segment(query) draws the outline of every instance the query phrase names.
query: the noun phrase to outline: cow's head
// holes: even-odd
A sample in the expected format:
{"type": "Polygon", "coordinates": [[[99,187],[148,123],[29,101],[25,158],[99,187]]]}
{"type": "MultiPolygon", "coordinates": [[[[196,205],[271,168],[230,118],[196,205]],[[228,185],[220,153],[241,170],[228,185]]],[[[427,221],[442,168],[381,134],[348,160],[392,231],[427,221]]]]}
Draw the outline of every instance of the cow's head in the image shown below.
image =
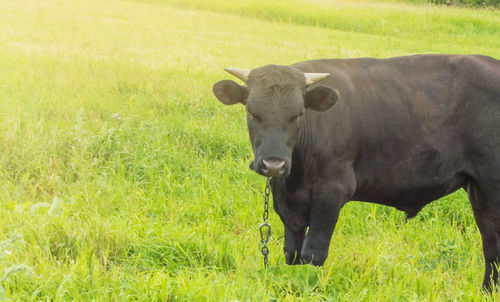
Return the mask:
{"type": "Polygon", "coordinates": [[[278,177],[290,174],[292,152],[298,140],[301,127],[305,125],[305,110],[325,111],[336,103],[338,96],[334,90],[325,86],[316,86],[313,89],[310,85],[327,77],[329,73],[304,73],[294,68],[286,66],[269,65],[251,70],[227,68],[226,71],[245,82],[244,87],[231,80],[223,80],[216,83],[213,87],[213,93],[222,103],[229,105],[240,103],[246,105],[247,113],[247,120],[250,138],[255,158],[250,167],[259,174],[270,177],[278,177]]]}

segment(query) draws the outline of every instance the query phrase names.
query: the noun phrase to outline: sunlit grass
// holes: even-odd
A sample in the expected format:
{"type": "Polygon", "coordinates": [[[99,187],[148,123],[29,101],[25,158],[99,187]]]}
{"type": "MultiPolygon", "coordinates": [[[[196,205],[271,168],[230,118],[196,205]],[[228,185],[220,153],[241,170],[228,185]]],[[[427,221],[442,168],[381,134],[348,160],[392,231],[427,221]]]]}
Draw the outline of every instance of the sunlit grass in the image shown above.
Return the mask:
{"type": "Polygon", "coordinates": [[[429,206],[413,220],[406,222],[403,214],[387,207],[352,202],[343,209],[325,268],[285,267],[282,252],[283,237],[281,220],[272,212],[271,269],[263,271],[257,232],[261,217],[263,179],[248,170],[251,154],[242,107],[223,107],[211,94],[212,83],[229,76],[222,71],[225,66],[249,68],[271,63],[286,64],[316,58],[373,56],[384,57],[417,53],[479,53],[500,58],[500,18],[497,11],[471,10],[368,1],[208,1],[0,1],[0,242],[0,267],[5,270],[0,287],[0,294],[13,300],[232,300],[431,301],[466,300],[481,301],[487,298],[480,291],[483,269],[480,238],[464,192],[459,192],[429,206]]]}

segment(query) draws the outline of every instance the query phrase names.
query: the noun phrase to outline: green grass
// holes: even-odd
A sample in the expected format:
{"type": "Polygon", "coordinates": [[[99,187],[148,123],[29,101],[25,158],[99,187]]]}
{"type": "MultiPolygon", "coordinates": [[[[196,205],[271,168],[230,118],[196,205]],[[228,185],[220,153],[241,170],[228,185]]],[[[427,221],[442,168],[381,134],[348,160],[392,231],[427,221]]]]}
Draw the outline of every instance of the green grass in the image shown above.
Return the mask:
{"type": "Polygon", "coordinates": [[[409,5],[391,1],[275,1],[124,1],[0,0],[0,298],[18,300],[175,301],[267,300],[394,301],[469,301],[498,300],[497,294],[490,298],[479,290],[483,272],[481,241],[465,193],[460,191],[426,207],[415,219],[405,222],[404,214],[388,207],[352,202],[344,208],[331,244],[330,255],[324,268],[284,266],[282,223],[273,211],[270,218],[273,229],[269,271],[262,270],[257,227],[261,220],[264,180],[248,169],[251,153],[242,106],[224,107],[211,94],[212,83],[229,76],[222,69],[227,66],[250,68],[270,63],[287,64],[314,58],[375,56],[382,57],[419,53],[478,53],[500,58],[500,15],[499,11],[409,5]]]}

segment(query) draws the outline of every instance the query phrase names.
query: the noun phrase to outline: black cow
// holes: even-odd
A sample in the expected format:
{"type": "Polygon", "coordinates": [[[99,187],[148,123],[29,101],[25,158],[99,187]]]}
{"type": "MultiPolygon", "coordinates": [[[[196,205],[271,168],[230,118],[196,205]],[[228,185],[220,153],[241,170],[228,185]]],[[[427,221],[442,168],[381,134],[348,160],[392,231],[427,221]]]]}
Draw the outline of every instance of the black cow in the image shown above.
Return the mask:
{"type": "Polygon", "coordinates": [[[327,256],[332,234],[341,208],[349,200],[373,202],[394,207],[407,213],[407,217],[413,217],[428,203],[461,188],[467,191],[482,238],[485,261],[484,287],[491,288],[491,280],[497,281],[498,273],[496,266],[500,250],[500,61],[490,57],[461,55],[419,55],[384,59],[335,59],[308,61],[286,66],[269,65],[251,70],[225,69],[245,82],[245,87],[227,79],[214,84],[213,92],[220,101],[227,105],[241,103],[246,105],[248,128],[255,158],[250,167],[258,173],[273,178],[271,182],[275,209],[285,225],[285,255],[288,264],[309,263],[322,266],[327,256]]]}

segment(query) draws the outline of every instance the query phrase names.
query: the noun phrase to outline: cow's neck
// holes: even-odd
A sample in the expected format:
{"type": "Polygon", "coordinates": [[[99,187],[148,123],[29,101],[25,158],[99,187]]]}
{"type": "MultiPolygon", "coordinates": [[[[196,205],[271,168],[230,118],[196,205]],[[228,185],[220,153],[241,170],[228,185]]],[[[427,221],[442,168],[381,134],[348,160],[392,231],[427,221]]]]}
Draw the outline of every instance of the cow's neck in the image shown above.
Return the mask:
{"type": "Polygon", "coordinates": [[[292,153],[292,165],[290,173],[286,180],[287,188],[293,192],[296,187],[304,184],[304,178],[310,173],[314,160],[314,155],[313,157],[314,150],[317,144],[317,138],[318,136],[316,123],[312,123],[313,119],[309,118],[307,112],[305,121],[304,119],[304,124],[299,133],[299,137],[296,145],[292,153]]]}
{"type": "Polygon", "coordinates": [[[304,123],[300,130],[298,140],[294,152],[295,154],[293,160],[299,160],[303,170],[302,172],[307,174],[308,170],[312,167],[314,160],[313,154],[316,147],[317,148],[319,136],[318,135],[318,128],[316,123],[317,119],[311,118],[311,112],[306,112],[306,118],[304,119],[304,123]]]}

